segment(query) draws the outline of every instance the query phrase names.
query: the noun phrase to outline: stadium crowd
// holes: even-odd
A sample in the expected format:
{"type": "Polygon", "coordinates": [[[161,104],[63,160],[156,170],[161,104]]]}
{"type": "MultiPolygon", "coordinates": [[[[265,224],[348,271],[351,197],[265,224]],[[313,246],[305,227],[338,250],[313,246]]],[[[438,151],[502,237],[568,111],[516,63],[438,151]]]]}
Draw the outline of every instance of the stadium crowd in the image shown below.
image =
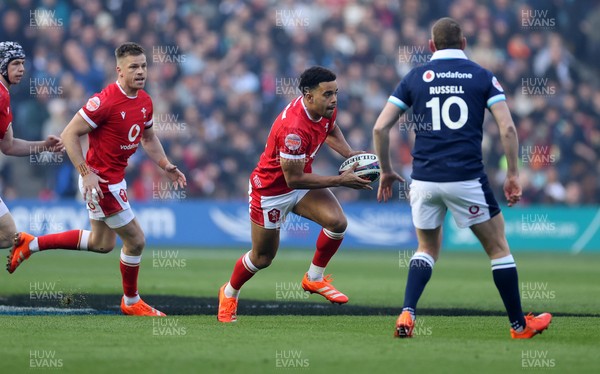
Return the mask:
{"type": "MultiPolygon", "coordinates": [[[[270,125],[289,100],[297,95],[298,74],[308,66],[320,64],[337,72],[340,91],[338,101],[338,123],[354,149],[372,150],[372,128],[377,116],[396,84],[412,67],[425,63],[432,56],[427,46],[431,22],[448,14],[461,23],[468,42],[467,56],[494,72],[504,87],[520,138],[524,203],[598,204],[600,200],[600,89],[599,81],[600,35],[592,26],[600,24],[600,2],[592,0],[568,1],[459,0],[447,1],[271,0],[180,1],[176,0],[4,0],[0,5],[0,39],[19,41],[28,55],[26,80],[11,89],[15,136],[31,139],[59,133],[90,96],[115,79],[113,48],[124,41],[137,41],[146,48],[150,75],[146,88],[154,100],[154,126],[172,160],[188,176],[188,198],[246,199],[248,177],[264,147],[270,125]]],[[[40,189],[31,180],[13,177],[19,173],[19,160],[0,158],[1,196],[10,197],[70,198],[76,195],[76,173],[65,155],[61,162],[53,158],[28,160],[40,189]]],[[[160,171],[139,151],[130,161],[128,176],[131,197],[150,200],[161,179],[160,171]]],[[[501,201],[504,161],[497,126],[488,114],[484,130],[484,160],[496,195],[501,201]]],[[[404,144],[393,157],[405,175],[410,176],[412,128],[420,123],[409,111],[401,120],[392,140],[404,144]]],[[[314,164],[315,173],[334,174],[342,160],[327,149],[321,151],[314,164]]],[[[335,192],[341,200],[375,199],[374,193],[340,189],[335,192]]]]}

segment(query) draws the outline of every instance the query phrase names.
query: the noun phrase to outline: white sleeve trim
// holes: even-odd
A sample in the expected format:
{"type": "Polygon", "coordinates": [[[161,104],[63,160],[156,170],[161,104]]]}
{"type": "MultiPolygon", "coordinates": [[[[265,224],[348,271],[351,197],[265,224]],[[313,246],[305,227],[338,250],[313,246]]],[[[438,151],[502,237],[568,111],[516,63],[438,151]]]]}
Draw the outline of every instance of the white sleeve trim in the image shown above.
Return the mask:
{"type": "Polygon", "coordinates": [[[94,121],[90,118],[89,117],[82,108],[78,112],[83,118],[91,127],[95,129],[98,127],[94,121]]]}
{"type": "Polygon", "coordinates": [[[409,108],[409,106],[401,100],[398,98],[394,96],[390,96],[387,101],[393,104],[394,104],[403,110],[408,110],[409,108]]]}
{"type": "Polygon", "coordinates": [[[306,155],[305,154],[299,155],[292,155],[281,152],[280,151],[280,156],[281,158],[290,159],[302,159],[306,157],[306,155]]]}
{"type": "Polygon", "coordinates": [[[145,122],[145,128],[147,128],[152,127],[153,123],[153,119],[151,118],[149,121],[145,122]]]}
{"type": "Polygon", "coordinates": [[[506,99],[505,95],[503,94],[499,94],[492,97],[487,100],[487,107],[489,108],[494,104],[501,101],[505,101],[506,99]]]}

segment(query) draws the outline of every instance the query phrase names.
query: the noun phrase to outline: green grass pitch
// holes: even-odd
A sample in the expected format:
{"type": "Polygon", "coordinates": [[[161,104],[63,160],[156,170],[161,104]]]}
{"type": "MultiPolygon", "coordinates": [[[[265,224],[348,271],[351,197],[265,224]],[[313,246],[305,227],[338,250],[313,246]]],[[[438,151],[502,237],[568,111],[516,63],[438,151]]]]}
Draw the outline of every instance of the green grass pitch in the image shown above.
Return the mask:
{"type": "MultiPolygon", "coordinates": [[[[276,373],[302,370],[317,373],[385,373],[389,372],[470,373],[496,373],[538,371],[592,373],[598,370],[597,342],[600,335],[600,295],[598,266],[600,254],[514,253],[519,271],[524,311],[555,313],[552,325],[544,334],[528,341],[512,341],[509,336],[507,319],[492,280],[489,261],[483,252],[443,253],[419,305],[426,313],[419,315],[413,339],[392,339],[395,315],[351,316],[263,315],[259,312],[238,315],[238,323],[225,325],[217,323],[215,315],[172,315],[164,319],[129,317],[117,315],[24,316],[0,315],[0,331],[2,372],[10,373],[51,371],[69,373],[120,372],[219,373],[276,373]]],[[[52,295],[57,291],[72,294],[114,294],[114,304],[118,304],[121,289],[117,252],[107,255],[55,251],[35,255],[11,275],[5,272],[1,275],[0,306],[9,295],[52,295]]],[[[216,303],[216,291],[228,279],[234,262],[245,250],[186,250],[149,248],[145,251],[139,282],[141,295],[174,295],[213,298],[216,303]]],[[[340,250],[328,268],[335,278],[334,284],[350,297],[350,305],[400,308],[402,301],[410,253],[394,251],[382,252],[340,250]]],[[[296,292],[313,252],[282,248],[272,266],[256,275],[244,288],[240,297],[240,307],[246,300],[295,301],[329,305],[322,297],[296,292]]]]}

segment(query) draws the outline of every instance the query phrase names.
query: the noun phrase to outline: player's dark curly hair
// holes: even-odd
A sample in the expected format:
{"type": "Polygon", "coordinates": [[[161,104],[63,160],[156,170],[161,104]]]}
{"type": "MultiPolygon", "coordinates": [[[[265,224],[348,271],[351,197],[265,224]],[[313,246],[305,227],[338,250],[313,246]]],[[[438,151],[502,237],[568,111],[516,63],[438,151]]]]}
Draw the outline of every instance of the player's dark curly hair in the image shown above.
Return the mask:
{"type": "Polygon", "coordinates": [[[117,60],[118,60],[129,55],[137,56],[143,54],[145,52],[142,46],[136,43],[132,42],[126,42],[122,44],[115,50],[115,56],[117,60]]]}
{"type": "Polygon", "coordinates": [[[298,87],[303,96],[318,86],[322,82],[330,82],[336,80],[336,75],[330,70],[320,66],[313,66],[302,73],[300,77],[300,82],[298,87]]]}

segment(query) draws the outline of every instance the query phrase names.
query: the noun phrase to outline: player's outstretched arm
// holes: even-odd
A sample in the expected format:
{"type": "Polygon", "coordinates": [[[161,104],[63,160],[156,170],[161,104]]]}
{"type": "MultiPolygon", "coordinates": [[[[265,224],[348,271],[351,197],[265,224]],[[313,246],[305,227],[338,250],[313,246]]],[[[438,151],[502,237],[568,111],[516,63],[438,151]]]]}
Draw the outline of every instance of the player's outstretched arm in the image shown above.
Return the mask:
{"type": "Polygon", "coordinates": [[[518,139],[517,132],[507,105],[505,101],[501,101],[492,105],[490,109],[499,127],[501,139],[507,161],[507,178],[504,185],[504,190],[505,196],[508,202],[508,206],[511,206],[519,201],[522,193],[519,181],[518,160],[518,139]]]}
{"type": "Polygon", "coordinates": [[[328,135],[325,141],[332,149],[345,158],[348,158],[358,154],[365,153],[367,152],[363,151],[354,151],[350,145],[347,142],[340,128],[336,125],[332,131],[328,135]]]}
{"type": "Polygon", "coordinates": [[[106,183],[108,182],[97,175],[89,169],[86,163],[80,140],[81,137],[90,133],[92,129],[80,114],[76,113],[75,115],[63,131],[61,135],[69,158],[76,169],[82,177],[83,189],[83,196],[86,201],[92,201],[94,189],[101,200],[104,196],[98,184],[99,182],[106,183]]]}
{"type": "Polygon", "coordinates": [[[357,189],[367,189],[371,190],[370,181],[358,177],[354,172],[359,163],[356,163],[352,168],[337,176],[323,176],[310,173],[304,173],[305,159],[289,159],[281,158],[281,167],[288,187],[292,189],[315,189],[342,186],[357,189]]]}
{"type": "Polygon", "coordinates": [[[48,136],[46,140],[42,141],[29,141],[13,137],[13,133],[12,126],[9,126],[4,137],[0,142],[0,149],[5,155],[18,156],[26,156],[43,152],[61,152],[65,149],[61,138],[53,135],[48,136]]]}
{"type": "Polygon", "coordinates": [[[378,201],[386,201],[392,197],[392,186],[395,181],[403,181],[405,180],[392,169],[390,154],[389,135],[391,129],[403,112],[401,108],[387,101],[375,124],[373,131],[374,146],[377,157],[378,156],[382,173],[380,179],[377,197],[378,201]]]}
{"type": "Polygon", "coordinates": [[[169,179],[173,182],[175,187],[184,188],[187,184],[186,177],[174,164],[170,163],[165,153],[161,143],[154,131],[152,127],[151,127],[144,130],[141,140],[142,147],[148,155],[159,167],[165,171],[169,179]]]}

